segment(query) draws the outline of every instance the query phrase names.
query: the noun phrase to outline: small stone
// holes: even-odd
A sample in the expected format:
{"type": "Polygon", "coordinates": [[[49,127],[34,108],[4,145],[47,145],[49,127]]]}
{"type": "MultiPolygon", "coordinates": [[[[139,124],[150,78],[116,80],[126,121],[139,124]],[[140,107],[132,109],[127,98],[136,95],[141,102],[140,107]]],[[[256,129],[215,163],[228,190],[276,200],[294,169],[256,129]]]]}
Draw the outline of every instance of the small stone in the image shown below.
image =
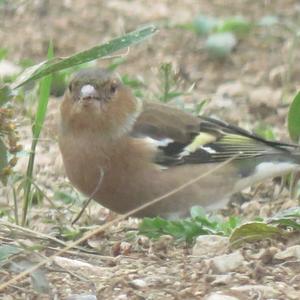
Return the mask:
{"type": "Polygon", "coordinates": [[[286,199],[282,205],[281,208],[281,210],[285,210],[296,206],[298,202],[292,199],[286,199]]]}
{"type": "Polygon", "coordinates": [[[192,253],[193,256],[212,256],[224,254],[228,247],[229,243],[229,241],[227,237],[217,236],[219,235],[202,235],[197,237],[196,242],[193,248],[192,253]]]}
{"type": "Polygon", "coordinates": [[[229,98],[242,96],[246,94],[245,88],[244,87],[241,82],[237,81],[233,82],[230,82],[220,85],[217,90],[216,94],[221,96],[229,98]]]}
{"type": "Polygon", "coordinates": [[[241,209],[245,215],[254,216],[256,216],[258,213],[261,207],[261,205],[258,200],[255,200],[255,199],[248,202],[246,202],[241,205],[241,209]]]}
{"type": "Polygon", "coordinates": [[[174,238],[172,236],[168,235],[161,235],[158,240],[156,240],[151,243],[149,251],[152,253],[162,252],[167,253],[169,249],[173,247],[174,242],[174,238]]]}
{"type": "Polygon", "coordinates": [[[82,294],[83,295],[73,294],[75,295],[71,295],[66,298],[66,300],[97,300],[97,299],[96,295],[82,294]]]}
{"type": "Polygon", "coordinates": [[[71,272],[77,272],[84,276],[90,276],[88,277],[95,276],[103,276],[108,268],[104,267],[97,266],[83,261],[72,259],[64,257],[56,256],[53,260],[55,264],[56,264],[62,268],[65,269],[69,270],[71,272]]]}
{"type": "Polygon", "coordinates": [[[216,275],[215,274],[214,279],[211,283],[212,286],[225,285],[229,283],[232,279],[232,274],[223,274],[219,275],[216,275]]]}
{"type": "Polygon", "coordinates": [[[284,286],[280,287],[280,290],[286,295],[286,299],[297,300],[299,300],[300,298],[300,292],[298,289],[297,291],[298,287],[298,285],[295,290],[293,287],[289,286],[288,287],[285,283],[284,286]]]}
{"type": "Polygon", "coordinates": [[[122,241],[120,244],[120,250],[121,254],[125,255],[129,255],[131,251],[132,247],[132,244],[128,242],[122,241]]]}
{"type": "Polygon", "coordinates": [[[138,288],[143,288],[147,287],[147,283],[142,279],[135,279],[130,282],[130,283],[133,287],[138,288]]]}
{"type": "Polygon", "coordinates": [[[114,299],[119,300],[127,300],[128,298],[126,294],[122,294],[118,296],[114,299]]]}
{"type": "Polygon", "coordinates": [[[294,257],[298,259],[300,259],[300,245],[296,245],[289,247],[285,250],[281,251],[276,254],[275,254],[274,258],[277,259],[281,260],[289,258],[294,257]]]}
{"type": "Polygon", "coordinates": [[[278,252],[278,248],[272,246],[270,247],[269,247],[263,252],[261,257],[260,258],[263,264],[267,264],[271,263],[272,259],[273,261],[274,255],[278,252]]]}
{"type": "Polygon", "coordinates": [[[251,105],[259,106],[264,104],[268,107],[276,108],[281,98],[282,92],[280,89],[274,90],[275,89],[268,86],[261,86],[263,87],[258,87],[252,90],[250,95],[251,105]]]}
{"type": "Polygon", "coordinates": [[[149,248],[150,244],[150,239],[148,237],[144,236],[139,236],[138,240],[138,244],[144,248],[149,248]]]}
{"type": "Polygon", "coordinates": [[[16,299],[12,297],[14,296],[8,295],[4,295],[2,299],[3,300],[13,300],[16,299]]]}
{"type": "Polygon", "coordinates": [[[232,296],[226,295],[219,293],[213,293],[209,295],[204,298],[204,300],[240,300],[237,298],[232,296]]]}
{"type": "Polygon", "coordinates": [[[239,251],[237,251],[230,254],[226,255],[217,256],[211,259],[211,262],[212,266],[216,273],[223,273],[230,272],[235,270],[242,265],[244,261],[244,257],[242,255],[239,251]]]}
{"type": "Polygon", "coordinates": [[[231,290],[249,293],[249,292],[254,291],[256,291],[260,293],[262,298],[274,298],[281,294],[280,293],[279,291],[270,286],[260,285],[246,285],[242,286],[232,287],[231,290]]]}

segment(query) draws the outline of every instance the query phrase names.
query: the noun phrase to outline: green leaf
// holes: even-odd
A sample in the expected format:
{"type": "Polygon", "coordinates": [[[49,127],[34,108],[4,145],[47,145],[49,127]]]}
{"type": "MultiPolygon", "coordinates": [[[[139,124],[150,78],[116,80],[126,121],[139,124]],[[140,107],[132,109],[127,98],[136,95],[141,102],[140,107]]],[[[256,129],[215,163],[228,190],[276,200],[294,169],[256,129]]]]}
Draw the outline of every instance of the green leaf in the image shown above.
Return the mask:
{"type": "Polygon", "coordinates": [[[69,240],[74,240],[81,237],[82,235],[82,231],[79,229],[77,229],[66,226],[67,227],[59,228],[60,232],[60,234],[64,239],[69,240]]]}
{"type": "MultiPolygon", "coordinates": [[[[38,139],[45,119],[50,93],[52,80],[52,76],[48,75],[41,80],[39,88],[39,100],[37,110],[33,127],[33,138],[38,139]]],[[[53,46],[54,45],[50,44],[48,52],[48,57],[53,57],[53,46]]]]}
{"type": "Polygon", "coordinates": [[[216,32],[230,32],[235,34],[239,36],[243,36],[249,33],[252,27],[252,24],[244,18],[240,16],[235,16],[237,17],[230,18],[224,21],[220,24],[216,30],[216,32]]]}
{"type": "Polygon", "coordinates": [[[288,218],[284,218],[276,220],[275,220],[270,223],[274,224],[278,224],[287,228],[291,228],[295,230],[300,231],[300,224],[298,220],[298,222],[295,220],[288,218]]]}
{"type": "Polygon", "coordinates": [[[280,218],[289,217],[295,217],[300,218],[300,208],[298,205],[297,207],[293,207],[279,212],[272,217],[271,220],[280,218]]]}
{"type": "Polygon", "coordinates": [[[299,143],[300,139],[300,92],[298,92],[294,98],[289,108],[288,117],[288,128],[289,134],[291,138],[294,142],[299,143]]]}
{"type": "Polygon", "coordinates": [[[208,51],[210,55],[214,57],[221,58],[228,56],[232,51],[236,45],[237,41],[234,35],[230,32],[222,32],[218,33],[215,33],[209,36],[207,40],[206,39],[205,47],[208,51]]]}
{"type": "Polygon", "coordinates": [[[0,48],[0,60],[1,60],[5,59],[8,53],[8,49],[4,48],[0,48]]]}
{"type": "MultiPolygon", "coordinates": [[[[36,140],[39,137],[45,117],[47,109],[48,101],[50,95],[50,91],[52,82],[53,74],[51,74],[42,78],[39,83],[38,90],[38,95],[39,99],[34,122],[32,128],[33,136],[36,140]]],[[[48,51],[48,57],[53,57],[53,45],[50,43],[48,51]]]]}
{"type": "Polygon", "coordinates": [[[278,224],[282,226],[291,228],[295,230],[300,230],[300,207],[295,207],[280,212],[276,214],[268,220],[268,222],[274,224],[278,224]]]}
{"type": "Polygon", "coordinates": [[[66,58],[54,58],[40,63],[25,70],[17,79],[13,84],[11,88],[17,88],[31,81],[36,80],[45,76],[52,73],[77,65],[94,60],[98,58],[104,57],[109,55],[117,51],[128,47],[131,45],[136,44],[153,35],[157,30],[156,26],[152,25],[145,27],[129,33],[121,37],[116,38],[102,45],[97,46],[81,52],[66,58]]]}
{"type": "Polygon", "coordinates": [[[196,105],[195,110],[196,114],[199,115],[201,114],[203,109],[207,104],[209,101],[209,99],[205,99],[201,101],[196,105]]]}
{"type": "Polygon", "coordinates": [[[275,238],[282,235],[283,234],[281,230],[277,227],[260,222],[250,222],[252,223],[247,223],[240,226],[235,229],[232,233],[230,237],[230,242],[232,246],[236,247],[245,242],[251,242],[260,240],[268,238],[275,238]]]}
{"type": "Polygon", "coordinates": [[[121,78],[122,83],[132,88],[132,89],[136,89],[144,87],[144,83],[141,79],[132,77],[128,77],[130,76],[126,74],[123,74],[121,78]]]}
{"type": "Polygon", "coordinates": [[[187,94],[183,92],[171,91],[168,93],[168,101],[172,100],[174,98],[185,95],[187,94]]]}
{"type": "Polygon", "coordinates": [[[147,236],[151,238],[157,238],[161,235],[163,234],[163,229],[167,224],[168,221],[163,219],[159,217],[155,217],[157,218],[144,218],[140,224],[139,225],[139,233],[147,236]]]}
{"type": "Polygon", "coordinates": [[[56,191],[55,192],[53,196],[53,197],[55,200],[59,200],[63,202],[63,203],[69,205],[67,204],[72,204],[76,203],[78,199],[66,192],[62,191],[58,191],[60,190],[56,191]]]}
{"type": "Polygon", "coordinates": [[[271,140],[276,140],[276,136],[274,132],[274,127],[271,126],[263,123],[259,123],[256,127],[254,131],[256,134],[264,138],[264,139],[271,140]]]}
{"type": "Polygon", "coordinates": [[[202,208],[196,206],[191,209],[192,218],[181,219],[177,220],[166,220],[158,217],[156,218],[144,218],[139,227],[139,233],[155,239],[164,234],[170,235],[179,240],[184,240],[188,242],[192,242],[194,238],[200,235],[208,234],[229,235],[232,231],[239,223],[239,219],[235,217],[232,217],[228,220],[218,219],[211,217],[210,218],[206,216],[202,208]]]}
{"type": "Polygon", "coordinates": [[[5,244],[0,246],[0,261],[3,261],[7,259],[11,256],[15,254],[19,253],[23,250],[18,247],[13,245],[5,245],[5,244]]]}

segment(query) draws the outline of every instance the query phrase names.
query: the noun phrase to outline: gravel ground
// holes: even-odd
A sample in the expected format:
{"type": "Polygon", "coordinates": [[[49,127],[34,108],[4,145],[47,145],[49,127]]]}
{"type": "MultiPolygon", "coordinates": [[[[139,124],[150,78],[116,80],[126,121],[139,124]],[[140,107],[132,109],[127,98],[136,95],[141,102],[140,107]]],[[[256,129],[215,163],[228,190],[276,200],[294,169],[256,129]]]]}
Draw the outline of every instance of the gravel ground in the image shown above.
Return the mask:
{"type": "MultiPolygon", "coordinates": [[[[299,25],[300,6],[297,0],[247,1],[242,0],[182,1],[123,1],[119,0],[101,1],[94,0],[53,2],[41,1],[18,1],[0,5],[0,46],[9,49],[7,60],[16,63],[25,58],[38,62],[44,59],[50,37],[54,42],[56,55],[65,56],[102,42],[147,23],[155,22],[166,24],[151,41],[130,49],[125,62],[117,69],[121,74],[138,75],[145,81],[146,89],[153,92],[157,91],[159,66],[163,62],[172,62],[185,88],[195,84],[194,92],[185,98],[187,103],[196,103],[204,99],[210,99],[205,112],[250,129],[257,128],[261,123],[269,124],[278,138],[288,141],[287,130],[285,124],[289,101],[299,86],[300,72],[295,66],[300,54],[293,50],[294,34],[280,27],[257,28],[247,37],[240,40],[233,54],[224,61],[211,59],[203,48],[204,40],[191,32],[183,30],[170,25],[191,21],[198,13],[219,17],[243,15],[254,22],[267,15],[275,15],[289,23],[299,25]]],[[[207,236],[201,237],[192,245],[174,241],[171,236],[163,236],[157,241],[152,241],[145,237],[137,235],[137,220],[129,219],[111,227],[75,249],[57,257],[42,270],[47,275],[47,293],[36,293],[29,278],[12,285],[0,294],[1,299],[58,299],[81,300],[106,299],[207,299],[211,300],[260,299],[300,299],[300,255],[299,236],[293,235],[284,240],[268,240],[244,245],[237,249],[230,248],[227,238],[207,236]]],[[[57,117],[60,98],[53,97],[50,101],[46,125],[41,142],[38,147],[35,167],[36,181],[45,193],[48,199],[30,211],[30,228],[34,231],[26,234],[19,228],[11,228],[0,223],[0,243],[14,243],[25,245],[25,251],[15,256],[0,269],[0,285],[21,270],[12,265],[24,262],[36,263],[44,257],[55,253],[60,246],[49,238],[41,239],[42,234],[59,238],[71,227],[70,222],[79,211],[82,198],[69,184],[65,177],[56,141],[57,131],[57,117]],[[70,194],[79,200],[73,205],[62,203],[58,191],[70,194]],[[45,246],[40,251],[37,245],[45,246]]],[[[268,217],[280,210],[295,206],[298,202],[290,199],[287,190],[277,196],[278,188],[270,181],[244,192],[244,198],[252,200],[236,204],[220,213],[225,214],[239,214],[243,220],[251,220],[257,216],[268,217]]],[[[103,222],[111,217],[105,209],[92,203],[75,229],[90,228],[103,222]]],[[[28,116],[19,116],[19,131],[24,149],[30,149],[31,137],[28,116]]],[[[0,194],[0,205],[2,210],[10,210],[13,204],[10,189],[1,189],[0,194]]],[[[26,158],[21,158],[17,166],[18,171],[23,172],[26,168],[26,158]]],[[[98,66],[107,66],[112,60],[97,61],[98,66]]]]}

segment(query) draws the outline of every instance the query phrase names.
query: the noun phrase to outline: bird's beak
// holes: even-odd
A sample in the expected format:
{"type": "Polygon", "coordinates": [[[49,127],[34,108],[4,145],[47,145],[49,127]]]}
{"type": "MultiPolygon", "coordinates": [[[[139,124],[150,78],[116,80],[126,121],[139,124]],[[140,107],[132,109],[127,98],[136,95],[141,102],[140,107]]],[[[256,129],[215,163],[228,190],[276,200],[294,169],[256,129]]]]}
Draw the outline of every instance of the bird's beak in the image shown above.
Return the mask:
{"type": "Polygon", "coordinates": [[[84,101],[89,100],[98,99],[99,101],[99,95],[97,91],[93,85],[87,84],[85,85],[83,85],[80,90],[80,100],[84,101]]]}

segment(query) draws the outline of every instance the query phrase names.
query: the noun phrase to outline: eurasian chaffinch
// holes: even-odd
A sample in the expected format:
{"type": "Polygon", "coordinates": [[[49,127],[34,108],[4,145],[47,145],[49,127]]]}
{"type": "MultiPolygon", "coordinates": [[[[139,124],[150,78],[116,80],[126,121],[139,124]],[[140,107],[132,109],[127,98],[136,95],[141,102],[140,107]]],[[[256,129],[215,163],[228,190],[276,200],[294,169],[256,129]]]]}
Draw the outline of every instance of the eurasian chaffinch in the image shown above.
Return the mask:
{"type": "Polygon", "coordinates": [[[281,175],[300,168],[300,152],[297,145],[268,141],[250,132],[218,120],[206,117],[197,117],[170,106],[158,103],[142,101],[134,97],[130,89],[121,83],[119,79],[107,70],[95,68],[80,70],[70,82],[61,105],[61,119],[59,143],[67,176],[75,187],[107,208],[118,213],[125,213],[174,189],[236,155],[234,160],[186,188],[139,212],[135,216],[160,216],[170,218],[187,216],[190,206],[199,205],[211,209],[223,207],[227,202],[230,195],[266,178],[281,175]]]}

